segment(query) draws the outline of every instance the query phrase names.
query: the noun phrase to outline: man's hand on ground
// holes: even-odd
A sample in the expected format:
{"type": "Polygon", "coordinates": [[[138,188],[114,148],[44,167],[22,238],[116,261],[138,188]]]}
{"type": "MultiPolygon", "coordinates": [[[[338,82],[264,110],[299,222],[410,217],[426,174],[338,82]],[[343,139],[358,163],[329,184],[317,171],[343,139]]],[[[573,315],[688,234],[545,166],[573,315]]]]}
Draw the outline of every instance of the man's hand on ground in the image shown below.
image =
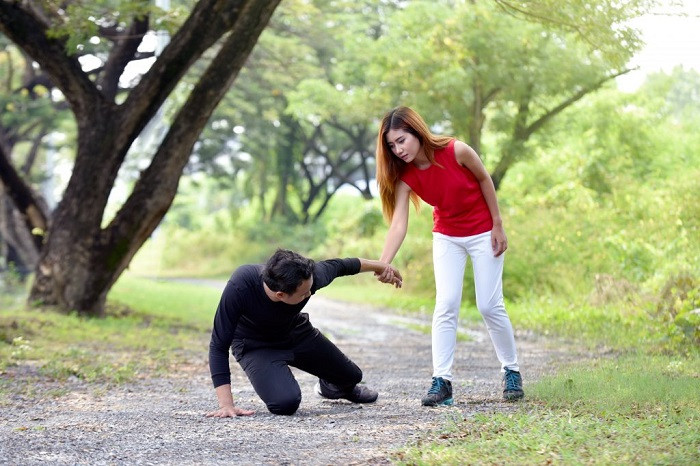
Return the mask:
{"type": "Polygon", "coordinates": [[[242,409],[235,406],[226,406],[219,409],[205,414],[206,417],[214,417],[223,418],[241,416],[246,416],[253,415],[255,411],[242,409]]]}

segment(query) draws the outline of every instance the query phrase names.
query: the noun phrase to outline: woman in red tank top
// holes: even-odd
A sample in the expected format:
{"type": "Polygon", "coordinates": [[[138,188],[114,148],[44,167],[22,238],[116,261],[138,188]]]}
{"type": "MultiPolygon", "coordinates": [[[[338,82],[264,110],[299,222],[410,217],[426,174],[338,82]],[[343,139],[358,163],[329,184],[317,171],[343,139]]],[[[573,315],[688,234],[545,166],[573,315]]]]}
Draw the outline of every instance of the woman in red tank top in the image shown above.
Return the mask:
{"type": "MultiPolygon", "coordinates": [[[[464,142],[432,133],[420,115],[408,107],[398,107],[386,114],[381,123],[376,148],[377,180],[384,214],[390,225],[381,256],[382,261],[391,263],[400,248],[407,233],[410,200],[418,208],[419,198],[433,206],[433,259],[436,288],[436,298],[432,330],[433,375],[431,387],[421,403],[426,406],[449,405],[453,402],[451,383],[463,278],[467,257],[471,258],[475,283],[477,306],[484,319],[500,363],[504,382],[503,396],[507,400],[516,400],[524,396],[512,327],[503,302],[502,283],[503,264],[507,241],[492,180],[476,152],[464,142]]],[[[391,270],[377,277],[382,282],[392,282],[391,270]]]]}

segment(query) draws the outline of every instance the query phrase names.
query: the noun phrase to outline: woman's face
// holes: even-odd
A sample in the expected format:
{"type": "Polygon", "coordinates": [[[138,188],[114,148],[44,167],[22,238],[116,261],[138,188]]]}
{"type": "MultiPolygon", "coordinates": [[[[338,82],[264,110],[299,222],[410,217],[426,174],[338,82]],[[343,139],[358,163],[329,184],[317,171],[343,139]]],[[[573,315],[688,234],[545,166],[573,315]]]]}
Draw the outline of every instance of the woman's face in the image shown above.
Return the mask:
{"type": "Polygon", "coordinates": [[[419,139],[412,134],[402,129],[393,129],[388,131],[385,138],[387,143],[393,154],[407,163],[413,162],[418,154],[422,152],[422,148],[419,139]]]}

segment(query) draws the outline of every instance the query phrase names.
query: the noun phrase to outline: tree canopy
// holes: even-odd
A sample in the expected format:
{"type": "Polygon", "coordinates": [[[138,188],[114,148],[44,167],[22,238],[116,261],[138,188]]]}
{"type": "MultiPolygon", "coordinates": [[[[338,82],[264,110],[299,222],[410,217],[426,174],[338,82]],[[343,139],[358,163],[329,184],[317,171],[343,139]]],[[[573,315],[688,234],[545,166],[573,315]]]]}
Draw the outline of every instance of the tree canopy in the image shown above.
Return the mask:
{"type": "Polygon", "coordinates": [[[35,275],[30,300],[100,316],[106,293],[170,208],[182,174],[202,173],[218,179],[234,204],[256,203],[262,220],[283,219],[291,224],[317,221],[340,186],[351,186],[365,198],[370,197],[377,119],[394,105],[413,105],[436,130],[467,140],[482,155],[498,187],[513,166],[533,152],[529,146],[554,118],[628,69],[624,66],[639,46],[638,35],[626,22],[657,4],[655,0],[554,2],[550,0],[523,2],[496,0],[382,1],[290,0],[275,11],[278,1],[208,0],[175,2],[167,12],[145,0],[51,2],[0,0],[0,31],[4,35],[0,66],[9,76],[2,98],[5,109],[32,108],[31,112],[4,112],[0,136],[3,160],[2,185],[12,203],[15,228],[0,229],[3,238],[10,239],[9,231],[25,230],[24,240],[12,240],[34,250],[35,275]],[[56,209],[49,211],[31,188],[32,174],[16,168],[48,152],[47,135],[60,130],[71,153],[72,173],[56,209]],[[131,158],[138,159],[131,170],[130,193],[113,214],[107,207],[116,183],[125,172],[131,158]],[[163,114],[163,131],[153,147],[137,148],[134,142],[163,114]],[[148,45],[159,31],[169,33],[170,41],[160,50],[148,45]]]}

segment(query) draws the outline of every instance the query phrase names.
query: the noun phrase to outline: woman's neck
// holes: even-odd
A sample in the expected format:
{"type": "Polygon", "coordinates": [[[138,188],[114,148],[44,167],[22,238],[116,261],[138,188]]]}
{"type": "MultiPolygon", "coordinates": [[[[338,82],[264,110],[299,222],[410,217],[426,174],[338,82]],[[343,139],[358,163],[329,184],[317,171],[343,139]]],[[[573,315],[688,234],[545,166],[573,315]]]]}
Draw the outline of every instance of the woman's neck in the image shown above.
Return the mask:
{"type": "Polygon", "coordinates": [[[432,164],[426,155],[424,150],[421,150],[416,156],[412,162],[416,168],[420,170],[424,170],[430,167],[432,164]]]}

